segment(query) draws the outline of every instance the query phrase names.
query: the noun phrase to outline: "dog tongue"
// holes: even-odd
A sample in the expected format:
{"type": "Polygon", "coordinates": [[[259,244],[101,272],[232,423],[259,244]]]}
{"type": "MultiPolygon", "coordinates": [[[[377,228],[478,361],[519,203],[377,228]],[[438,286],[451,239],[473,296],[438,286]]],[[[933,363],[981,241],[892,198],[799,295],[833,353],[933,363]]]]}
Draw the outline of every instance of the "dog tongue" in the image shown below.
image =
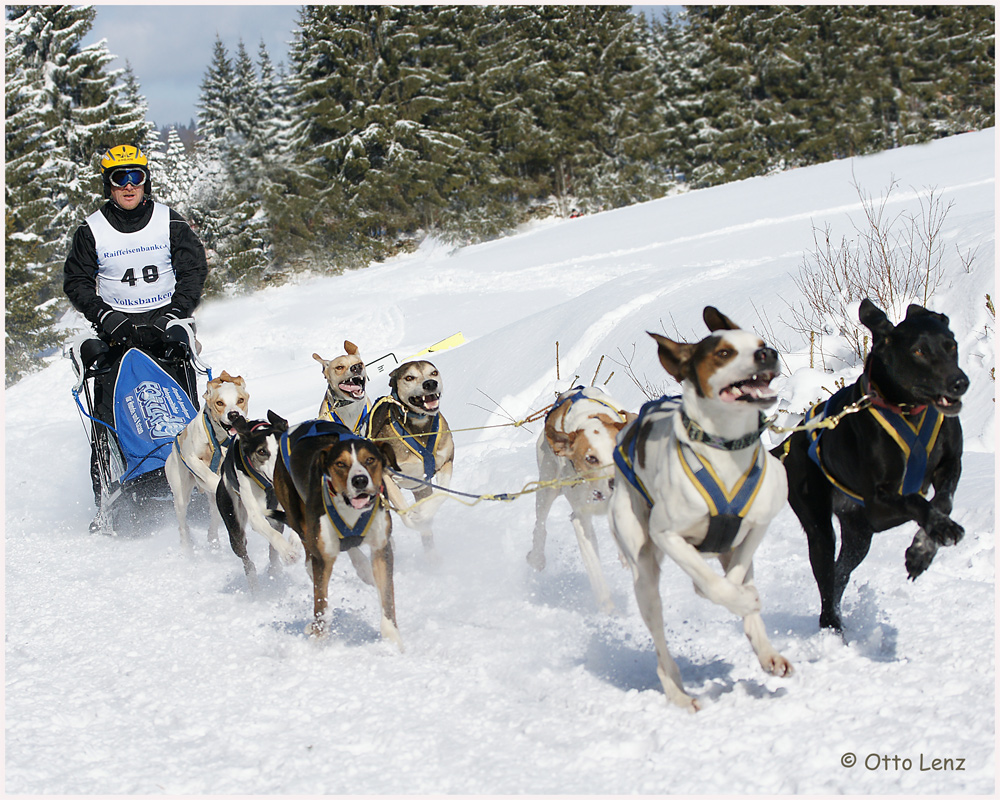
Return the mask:
{"type": "Polygon", "coordinates": [[[350,499],[350,503],[353,508],[359,510],[368,506],[370,501],[370,495],[359,495],[350,499]]]}
{"type": "Polygon", "coordinates": [[[439,399],[434,396],[426,396],[423,400],[423,405],[425,409],[432,410],[439,408],[439,399]]]}
{"type": "Polygon", "coordinates": [[[364,391],[363,387],[353,383],[342,383],[338,385],[342,391],[356,398],[360,398],[363,395],[364,391]]]}

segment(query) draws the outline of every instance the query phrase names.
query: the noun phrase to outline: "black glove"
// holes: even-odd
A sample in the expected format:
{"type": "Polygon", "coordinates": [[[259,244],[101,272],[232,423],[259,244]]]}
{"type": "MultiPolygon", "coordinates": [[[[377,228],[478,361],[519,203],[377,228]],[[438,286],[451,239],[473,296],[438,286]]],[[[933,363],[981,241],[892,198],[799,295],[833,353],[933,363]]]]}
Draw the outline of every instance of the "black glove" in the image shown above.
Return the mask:
{"type": "Polygon", "coordinates": [[[131,339],[135,329],[133,322],[123,311],[109,310],[103,313],[99,319],[98,326],[99,332],[112,341],[127,344],[131,339]]]}
{"type": "Polygon", "coordinates": [[[169,323],[179,318],[179,316],[174,310],[170,310],[155,318],[151,324],[162,333],[166,333],[166,330],[169,323]]]}

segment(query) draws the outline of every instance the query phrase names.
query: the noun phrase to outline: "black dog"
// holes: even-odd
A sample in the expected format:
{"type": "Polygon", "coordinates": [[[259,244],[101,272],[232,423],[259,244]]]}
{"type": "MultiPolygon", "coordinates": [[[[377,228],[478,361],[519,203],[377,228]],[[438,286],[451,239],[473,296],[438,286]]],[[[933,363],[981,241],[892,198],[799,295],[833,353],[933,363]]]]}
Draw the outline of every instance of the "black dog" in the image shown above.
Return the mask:
{"type": "Polygon", "coordinates": [[[226,526],[234,553],[242,559],[246,576],[252,592],[257,590],[257,575],[255,566],[247,553],[245,526],[248,520],[254,529],[269,541],[270,570],[277,570],[280,559],[286,563],[294,561],[299,552],[295,543],[288,542],[282,535],[283,524],[266,517],[268,509],[277,509],[277,503],[273,485],[274,464],[278,455],[280,437],[288,428],[287,421],[268,410],[268,420],[245,421],[241,416],[232,423],[237,436],[236,443],[228,448],[221,466],[221,476],[216,493],[216,499],[222,520],[226,526]]]}
{"type": "Polygon", "coordinates": [[[873,334],[872,348],[861,377],[812,410],[807,418],[832,417],[853,402],[867,405],[862,411],[844,416],[834,428],[798,431],[772,452],[783,460],[788,476],[789,502],[807,534],[811,566],[821,595],[820,626],[841,630],[840,601],[852,573],[868,554],[873,534],[913,520],[920,526],[904,557],[910,579],[915,579],[928,568],[938,548],[959,542],[965,531],[949,517],[960,474],[963,439],[958,416],[969,381],[958,365],[956,341],[945,316],[911,304],[904,320],[894,327],[883,311],[866,298],[860,306],[859,319],[873,334]],[[840,519],[841,545],[835,562],[835,536],[831,516],[840,519]],[[930,501],[925,496],[932,485],[935,493],[930,501]]]}

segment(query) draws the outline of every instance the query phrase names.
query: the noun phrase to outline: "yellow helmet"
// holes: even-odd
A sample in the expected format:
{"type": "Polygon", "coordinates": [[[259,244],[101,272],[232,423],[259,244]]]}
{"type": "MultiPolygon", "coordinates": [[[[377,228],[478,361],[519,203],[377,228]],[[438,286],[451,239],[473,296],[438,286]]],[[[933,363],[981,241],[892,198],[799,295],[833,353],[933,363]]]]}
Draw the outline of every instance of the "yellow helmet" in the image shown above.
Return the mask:
{"type": "Polygon", "coordinates": [[[101,165],[102,175],[109,169],[120,167],[133,166],[137,166],[148,167],[147,157],[136,146],[128,145],[118,145],[108,150],[101,159],[101,165]]]}
{"type": "Polygon", "coordinates": [[[132,167],[142,170],[146,178],[143,189],[144,196],[149,197],[151,190],[151,177],[147,158],[136,145],[119,145],[109,149],[103,156],[100,161],[104,190],[104,197],[107,199],[111,197],[111,188],[110,177],[113,170],[132,167]]]}

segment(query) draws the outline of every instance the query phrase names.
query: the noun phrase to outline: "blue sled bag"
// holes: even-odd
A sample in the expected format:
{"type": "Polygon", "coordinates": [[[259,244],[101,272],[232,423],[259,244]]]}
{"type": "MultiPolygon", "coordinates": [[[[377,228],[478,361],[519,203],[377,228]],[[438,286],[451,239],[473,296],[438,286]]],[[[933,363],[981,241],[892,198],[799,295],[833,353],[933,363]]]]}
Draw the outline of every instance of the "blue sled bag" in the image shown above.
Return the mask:
{"type": "Polygon", "coordinates": [[[197,414],[190,399],[180,385],[149,356],[140,350],[133,348],[127,352],[121,362],[115,386],[114,397],[115,425],[121,449],[126,459],[126,469],[121,479],[122,484],[149,472],[163,467],[174,439],[197,414]]]}

